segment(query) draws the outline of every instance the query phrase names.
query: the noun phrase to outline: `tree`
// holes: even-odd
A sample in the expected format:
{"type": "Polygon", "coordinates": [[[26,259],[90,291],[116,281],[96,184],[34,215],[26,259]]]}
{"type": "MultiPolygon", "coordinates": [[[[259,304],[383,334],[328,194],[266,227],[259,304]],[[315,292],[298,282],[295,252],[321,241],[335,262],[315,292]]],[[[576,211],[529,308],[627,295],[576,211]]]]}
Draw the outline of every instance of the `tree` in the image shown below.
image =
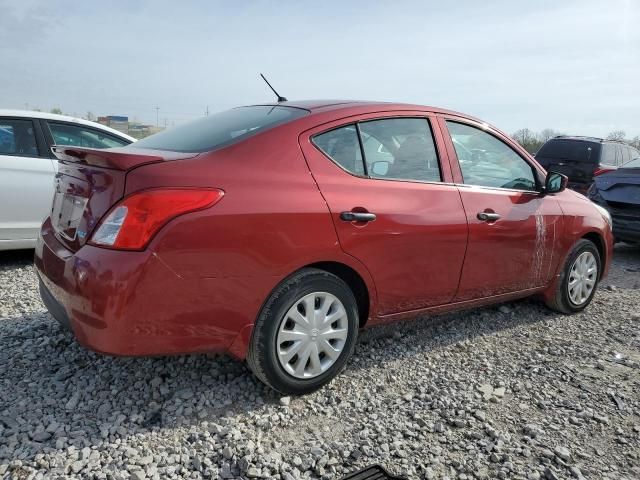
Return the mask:
{"type": "Polygon", "coordinates": [[[518,142],[521,146],[531,153],[535,153],[540,147],[542,143],[538,138],[536,134],[527,128],[522,129],[518,130],[512,134],[512,138],[518,142]]]}
{"type": "Polygon", "coordinates": [[[609,140],[624,141],[626,137],[626,133],[624,131],[620,130],[617,130],[610,132],[607,137],[607,140],[609,140]]]}
{"type": "Polygon", "coordinates": [[[545,128],[540,132],[538,136],[539,140],[543,143],[549,140],[549,139],[559,135],[560,134],[556,131],[550,128],[545,128]]]}
{"type": "Polygon", "coordinates": [[[55,114],[61,114],[63,113],[61,109],[58,107],[56,107],[51,109],[50,113],[55,114]]]}
{"type": "Polygon", "coordinates": [[[640,135],[636,135],[635,137],[628,142],[631,146],[639,150],[640,150],[640,135]]]}

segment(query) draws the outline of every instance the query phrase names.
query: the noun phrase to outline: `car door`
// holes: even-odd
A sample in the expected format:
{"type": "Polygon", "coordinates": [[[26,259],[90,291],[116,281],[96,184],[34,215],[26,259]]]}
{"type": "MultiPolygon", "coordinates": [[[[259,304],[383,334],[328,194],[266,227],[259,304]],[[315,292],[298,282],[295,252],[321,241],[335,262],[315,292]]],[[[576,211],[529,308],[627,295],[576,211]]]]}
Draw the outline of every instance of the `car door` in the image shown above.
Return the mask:
{"type": "Polygon", "coordinates": [[[453,175],[459,188],[469,227],[469,239],[458,292],[454,301],[463,301],[531,289],[548,284],[558,261],[555,238],[562,233],[562,210],[554,197],[541,195],[538,187],[543,177],[541,172],[505,138],[485,126],[455,117],[443,116],[440,122],[452,158],[457,158],[458,162],[452,162],[453,175]]]}
{"type": "Polygon", "coordinates": [[[378,299],[378,311],[382,316],[443,304],[451,301],[457,290],[467,239],[467,225],[459,194],[452,182],[451,172],[445,157],[437,154],[444,147],[439,129],[432,129],[432,120],[426,116],[397,112],[393,118],[381,118],[371,115],[330,123],[306,132],[300,138],[300,143],[309,167],[330,210],[342,250],[362,261],[374,278],[378,299]],[[368,142],[367,150],[363,146],[363,141],[368,142]]]}
{"type": "Polygon", "coordinates": [[[0,117],[0,242],[17,247],[27,246],[35,242],[40,225],[49,212],[53,196],[53,188],[54,168],[53,161],[46,153],[42,136],[37,134],[37,128],[32,119],[0,117]]]}

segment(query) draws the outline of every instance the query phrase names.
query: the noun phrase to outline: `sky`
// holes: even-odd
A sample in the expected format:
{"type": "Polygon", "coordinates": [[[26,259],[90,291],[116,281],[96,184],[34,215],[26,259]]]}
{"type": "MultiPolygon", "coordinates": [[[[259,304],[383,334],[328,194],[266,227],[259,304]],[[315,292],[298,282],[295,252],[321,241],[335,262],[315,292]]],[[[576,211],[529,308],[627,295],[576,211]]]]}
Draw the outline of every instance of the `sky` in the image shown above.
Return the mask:
{"type": "Polygon", "coordinates": [[[640,134],[640,0],[596,0],[392,1],[195,1],[134,0],[101,2],[74,0],[0,0],[0,108],[59,109],[73,115],[126,115],[138,121],[169,126],[234,106],[272,101],[274,97],[258,75],[263,71],[282,96],[294,99],[352,99],[403,102],[443,107],[476,116],[509,133],[524,127],[537,131],[549,127],[567,134],[605,136],[613,130],[624,130],[629,138],[640,134]]]}

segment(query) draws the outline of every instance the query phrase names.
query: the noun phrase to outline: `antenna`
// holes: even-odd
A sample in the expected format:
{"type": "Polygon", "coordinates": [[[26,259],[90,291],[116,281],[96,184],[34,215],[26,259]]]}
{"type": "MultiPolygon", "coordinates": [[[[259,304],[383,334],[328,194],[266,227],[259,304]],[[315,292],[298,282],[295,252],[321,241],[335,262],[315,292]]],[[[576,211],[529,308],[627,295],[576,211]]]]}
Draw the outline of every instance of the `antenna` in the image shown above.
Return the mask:
{"type": "Polygon", "coordinates": [[[285,102],[288,100],[284,97],[279,95],[278,93],[272,86],[266,78],[261,72],[260,75],[262,78],[277,97],[277,101],[280,103],[281,102],[285,102]]]}

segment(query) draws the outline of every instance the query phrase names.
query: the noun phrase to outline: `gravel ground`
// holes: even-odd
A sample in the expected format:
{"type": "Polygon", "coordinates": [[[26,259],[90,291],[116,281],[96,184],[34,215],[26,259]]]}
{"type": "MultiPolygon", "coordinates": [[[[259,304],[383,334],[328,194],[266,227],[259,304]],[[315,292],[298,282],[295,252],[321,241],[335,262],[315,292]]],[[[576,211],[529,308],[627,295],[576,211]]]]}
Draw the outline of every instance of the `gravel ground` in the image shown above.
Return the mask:
{"type": "Polygon", "coordinates": [[[222,357],[194,356],[146,359],[108,358],[84,350],[47,315],[39,299],[29,252],[0,254],[0,478],[93,478],[97,479],[232,478],[334,478],[376,462],[408,478],[640,479],[640,249],[618,245],[611,276],[585,313],[569,317],[555,314],[531,300],[365,332],[346,371],[327,388],[301,398],[280,397],[259,383],[242,364],[222,357]]]}

